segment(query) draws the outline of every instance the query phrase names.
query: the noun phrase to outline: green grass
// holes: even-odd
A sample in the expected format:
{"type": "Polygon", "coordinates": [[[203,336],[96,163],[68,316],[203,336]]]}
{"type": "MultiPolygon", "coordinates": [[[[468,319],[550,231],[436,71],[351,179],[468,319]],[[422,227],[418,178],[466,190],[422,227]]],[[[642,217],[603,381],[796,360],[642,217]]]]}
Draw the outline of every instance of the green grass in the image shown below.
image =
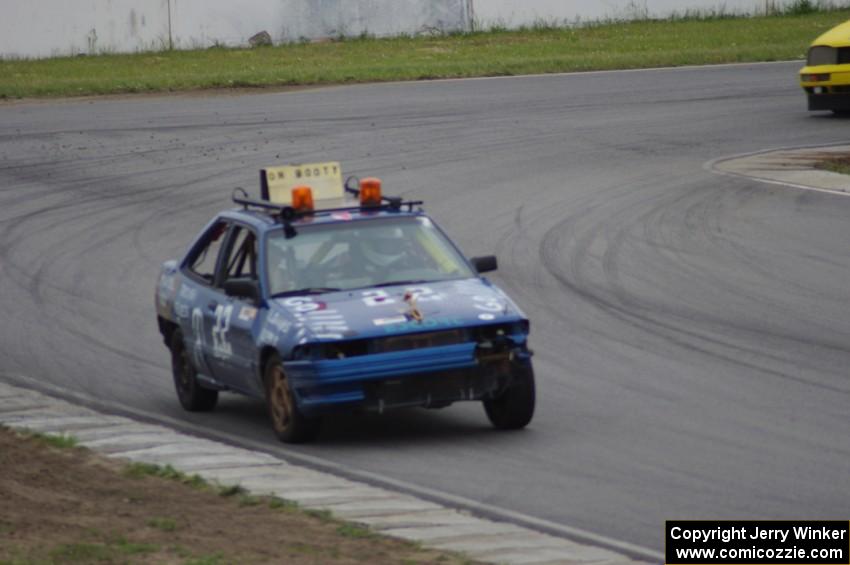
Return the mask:
{"type": "Polygon", "coordinates": [[[81,563],[101,561],[106,561],[112,557],[112,552],[104,544],[86,543],[75,543],[73,544],[64,544],[51,551],[50,556],[54,561],[73,563],[81,563]]]}
{"type": "Polygon", "coordinates": [[[174,532],[177,528],[177,523],[175,519],[169,518],[151,518],[147,523],[148,526],[164,532],[174,532]]]}
{"type": "Polygon", "coordinates": [[[283,499],[276,497],[270,497],[268,503],[270,508],[282,510],[286,512],[291,512],[298,511],[300,507],[298,503],[293,501],[283,499]]]}
{"type": "Polygon", "coordinates": [[[815,164],[815,168],[842,174],[850,175],[850,155],[837,157],[827,159],[815,164]]]}
{"type": "Polygon", "coordinates": [[[376,534],[367,528],[356,524],[348,523],[343,523],[337,527],[337,533],[343,537],[356,538],[372,538],[376,536],[376,534]]]}
{"type": "Polygon", "coordinates": [[[47,446],[62,449],[68,449],[78,447],[78,440],[72,436],[64,434],[56,435],[27,431],[25,435],[32,438],[41,443],[47,446]]]}
{"type": "Polygon", "coordinates": [[[36,441],[46,446],[61,449],[68,449],[78,447],[79,443],[75,437],[67,434],[56,434],[39,432],[34,430],[26,429],[20,429],[12,428],[8,426],[0,424],[0,430],[9,432],[17,435],[23,437],[31,438],[36,441]]]}
{"type": "Polygon", "coordinates": [[[193,89],[301,85],[506,75],[798,59],[803,58],[810,42],[819,34],[850,17],[850,9],[810,12],[802,8],[795,13],[752,18],[734,17],[721,13],[705,16],[687,14],[666,20],[594,24],[581,27],[560,27],[543,23],[517,31],[499,30],[432,37],[364,38],[320,43],[305,43],[253,49],[230,49],[218,47],[202,50],[58,58],[43,60],[0,60],[0,97],[10,98],[188,90],[193,89]]]}
{"type": "Polygon", "coordinates": [[[120,536],[107,545],[123,555],[141,555],[153,553],[159,550],[158,546],[153,544],[133,542],[129,541],[125,538],[120,536]]]}
{"type": "Polygon", "coordinates": [[[8,535],[14,533],[15,529],[15,525],[9,522],[0,519],[0,536],[8,535]]]}
{"type": "Polygon", "coordinates": [[[247,495],[243,495],[239,497],[239,506],[255,506],[260,505],[262,501],[259,497],[247,495]]]}
{"type": "Polygon", "coordinates": [[[168,552],[180,559],[181,565],[222,565],[226,563],[234,563],[234,561],[226,559],[221,552],[217,552],[210,554],[197,554],[185,546],[178,545],[168,547],[168,552]]]}
{"type": "Polygon", "coordinates": [[[247,495],[248,491],[243,487],[239,485],[232,485],[228,486],[223,486],[218,489],[219,495],[223,497],[229,497],[239,495],[243,496],[247,495]]]}
{"type": "Polygon", "coordinates": [[[124,469],[124,474],[132,478],[142,478],[148,476],[153,476],[178,481],[198,489],[205,489],[210,486],[203,478],[196,474],[188,475],[175,469],[170,465],[161,466],[154,464],[136,462],[127,465],[124,469]]]}
{"type": "Polygon", "coordinates": [[[130,542],[122,537],[107,543],[83,543],[63,544],[53,549],[49,555],[52,563],[72,563],[123,562],[127,556],[133,556],[149,554],[158,551],[158,547],[151,544],[136,543],[130,542]]]}
{"type": "Polygon", "coordinates": [[[189,559],[184,561],[183,565],[220,565],[225,563],[224,556],[220,553],[215,553],[215,554],[198,557],[189,559]]]}
{"type": "Polygon", "coordinates": [[[328,510],[320,509],[309,509],[305,510],[306,514],[323,522],[328,523],[334,522],[336,521],[333,517],[332,513],[328,510]]]}

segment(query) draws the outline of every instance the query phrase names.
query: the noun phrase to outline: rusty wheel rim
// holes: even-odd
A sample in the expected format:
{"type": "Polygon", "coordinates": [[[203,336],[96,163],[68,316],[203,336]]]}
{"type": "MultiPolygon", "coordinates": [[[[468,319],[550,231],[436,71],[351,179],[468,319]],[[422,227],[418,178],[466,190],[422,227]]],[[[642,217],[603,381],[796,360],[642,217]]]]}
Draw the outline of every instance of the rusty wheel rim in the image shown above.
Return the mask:
{"type": "Polygon", "coordinates": [[[280,366],[273,368],[270,398],[270,404],[273,422],[276,428],[280,431],[285,431],[289,426],[291,422],[292,412],[292,400],[291,393],[287,384],[285,376],[280,366]]]}
{"type": "Polygon", "coordinates": [[[181,393],[186,394],[191,389],[191,368],[189,362],[189,358],[185,347],[180,348],[180,349],[176,359],[177,385],[181,393]]]}

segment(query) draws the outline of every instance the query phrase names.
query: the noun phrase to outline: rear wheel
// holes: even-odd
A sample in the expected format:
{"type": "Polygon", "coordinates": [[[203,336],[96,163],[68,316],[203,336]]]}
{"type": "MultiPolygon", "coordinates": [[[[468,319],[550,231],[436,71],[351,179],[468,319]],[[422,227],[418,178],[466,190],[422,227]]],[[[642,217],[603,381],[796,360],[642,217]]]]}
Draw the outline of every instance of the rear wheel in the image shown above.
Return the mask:
{"type": "Polygon", "coordinates": [[[267,362],[264,378],[265,382],[267,403],[274,433],[280,441],[288,443],[303,443],[314,439],[319,432],[320,422],[319,418],[309,418],[303,415],[297,405],[289,380],[286,375],[279,357],[275,353],[267,362]]]}
{"type": "Polygon", "coordinates": [[[215,408],[218,398],[218,391],[204,388],[199,383],[197,379],[197,372],[192,362],[184,342],[182,331],[178,329],[173,332],[171,339],[172,372],[178,399],[185,410],[195,412],[210,411],[215,408]]]}
{"type": "Polygon", "coordinates": [[[512,381],[510,385],[493,398],[483,400],[485,411],[492,425],[499,429],[510,430],[523,428],[529,424],[533,417],[535,408],[535,384],[533,368],[530,362],[515,367],[512,381]]]}

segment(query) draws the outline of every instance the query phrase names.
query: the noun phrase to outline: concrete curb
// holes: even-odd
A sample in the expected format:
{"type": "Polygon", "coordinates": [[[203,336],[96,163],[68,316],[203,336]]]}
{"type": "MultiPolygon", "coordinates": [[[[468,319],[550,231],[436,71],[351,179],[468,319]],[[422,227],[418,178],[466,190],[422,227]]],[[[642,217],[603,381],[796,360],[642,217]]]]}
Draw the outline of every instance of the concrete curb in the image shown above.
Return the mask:
{"type": "Polygon", "coordinates": [[[640,563],[614,551],[581,544],[512,524],[484,519],[412,496],[368,485],[289,463],[271,455],[192,436],[159,425],[142,423],[128,418],[108,415],[27,389],[0,383],[0,425],[54,435],[72,435],[84,446],[108,457],[161,465],[169,465],[182,472],[194,474],[223,486],[240,486],[255,495],[269,495],[295,502],[307,509],[326,510],[336,517],[362,525],[382,534],[417,542],[429,548],[461,552],[480,562],[514,564],[617,565],[636,565],[640,563]]]}
{"type": "Polygon", "coordinates": [[[725,157],[708,162],[704,168],[718,174],[755,179],[765,183],[843,195],[850,195],[850,175],[846,175],[815,169],[814,164],[818,161],[834,155],[850,155],[850,145],[843,144],[774,149],[753,153],[725,157]]]}

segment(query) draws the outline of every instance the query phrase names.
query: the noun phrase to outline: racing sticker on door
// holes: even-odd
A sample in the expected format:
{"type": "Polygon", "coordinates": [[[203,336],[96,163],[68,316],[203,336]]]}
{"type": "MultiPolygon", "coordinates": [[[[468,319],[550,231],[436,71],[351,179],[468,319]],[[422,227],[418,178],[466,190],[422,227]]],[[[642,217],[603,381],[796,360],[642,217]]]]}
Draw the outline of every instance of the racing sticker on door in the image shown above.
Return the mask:
{"type": "Polygon", "coordinates": [[[307,297],[294,297],[284,301],[284,306],[292,312],[296,320],[303,326],[299,328],[296,338],[299,344],[306,342],[306,329],[311,330],[317,339],[341,339],[345,337],[349,337],[353,334],[343,313],[333,308],[328,308],[326,303],[307,297]]]}

